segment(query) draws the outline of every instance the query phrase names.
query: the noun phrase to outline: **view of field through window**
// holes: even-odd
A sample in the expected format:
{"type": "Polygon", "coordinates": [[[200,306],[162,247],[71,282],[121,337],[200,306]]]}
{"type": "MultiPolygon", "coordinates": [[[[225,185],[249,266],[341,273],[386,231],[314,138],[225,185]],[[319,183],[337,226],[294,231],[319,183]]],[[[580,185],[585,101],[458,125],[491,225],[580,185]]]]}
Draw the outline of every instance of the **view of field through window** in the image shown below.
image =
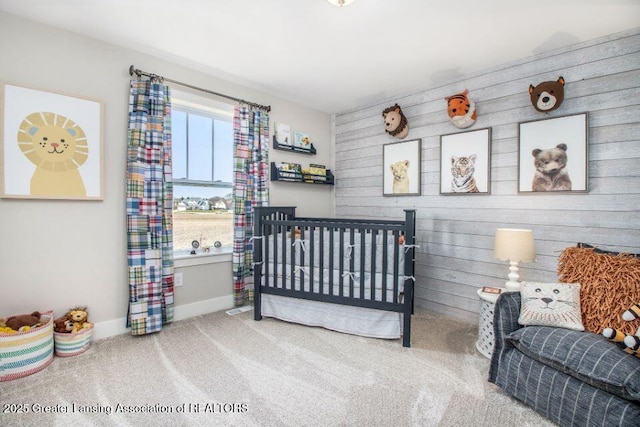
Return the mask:
{"type": "Polygon", "coordinates": [[[173,174],[174,182],[173,213],[173,241],[174,251],[192,250],[192,241],[197,240],[201,246],[196,253],[213,251],[215,242],[220,242],[223,248],[232,246],[233,236],[232,193],[233,155],[233,130],[230,118],[215,115],[202,111],[174,107],[172,113],[173,174]]]}

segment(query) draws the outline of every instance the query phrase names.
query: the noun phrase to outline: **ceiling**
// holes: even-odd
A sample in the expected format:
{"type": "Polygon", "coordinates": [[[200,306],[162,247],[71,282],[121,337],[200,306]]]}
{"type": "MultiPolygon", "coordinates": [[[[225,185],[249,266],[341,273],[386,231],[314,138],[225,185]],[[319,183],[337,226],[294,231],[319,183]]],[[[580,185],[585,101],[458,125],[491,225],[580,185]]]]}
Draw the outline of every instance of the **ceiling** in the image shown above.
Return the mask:
{"type": "MultiPolygon", "coordinates": [[[[0,10],[121,46],[143,51],[258,90],[265,91],[328,113],[339,112],[374,103],[394,96],[429,88],[473,72],[554,49],[640,26],[640,0],[539,0],[526,2],[510,0],[358,0],[349,7],[339,8],[321,0],[0,0],[0,10]]],[[[145,70],[161,74],[163,70],[145,70]]]]}

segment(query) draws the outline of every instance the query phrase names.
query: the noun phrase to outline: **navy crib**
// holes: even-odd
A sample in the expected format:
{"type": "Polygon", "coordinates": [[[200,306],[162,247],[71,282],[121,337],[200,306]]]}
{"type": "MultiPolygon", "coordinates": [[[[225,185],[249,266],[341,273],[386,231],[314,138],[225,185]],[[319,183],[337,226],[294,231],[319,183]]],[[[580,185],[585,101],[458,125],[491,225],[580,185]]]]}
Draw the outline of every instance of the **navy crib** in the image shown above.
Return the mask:
{"type": "Polygon", "coordinates": [[[267,294],[402,313],[403,317],[402,329],[403,347],[410,347],[411,317],[413,312],[415,233],[415,210],[405,210],[405,221],[380,219],[298,218],[295,214],[295,207],[256,207],[254,221],[254,254],[255,320],[262,320],[261,302],[262,294],[267,294]]]}

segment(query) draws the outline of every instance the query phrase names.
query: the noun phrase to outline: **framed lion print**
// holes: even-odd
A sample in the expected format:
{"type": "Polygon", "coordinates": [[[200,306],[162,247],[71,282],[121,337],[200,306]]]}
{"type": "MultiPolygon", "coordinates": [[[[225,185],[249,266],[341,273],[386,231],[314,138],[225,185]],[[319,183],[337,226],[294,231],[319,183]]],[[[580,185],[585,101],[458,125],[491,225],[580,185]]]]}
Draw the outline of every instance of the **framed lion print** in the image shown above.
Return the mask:
{"type": "Polygon", "coordinates": [[[383,147],[383,196],[415,196],[421,194],[421,139],[412,140],[385,144],[383,147]]]}
{"type": "Polygon", "coordinates": [[[459,195],[490,194],[490,164],[491,128],[477,130],[445,135],[441,135],[440,150],[440,195],[459,195]]]}
{"type": "Polygon", "coordinates": [[[1,110],[0,119],[0,157],[2,168],[0,178],[0,196],[6,198],[73,199],[82,200],[103,200],[103,154],[102,131],[103,103],[96,100],[2,83],[0,87],[1,110]]]}
{"type": "Polygon", "coordinates": [[[587,131],[588,127],[587,118],[587,112],[573,115],[519,123],[519,132],[518,189],[519,193],[583,193],[588,191],[588,166],[587,131]]]}

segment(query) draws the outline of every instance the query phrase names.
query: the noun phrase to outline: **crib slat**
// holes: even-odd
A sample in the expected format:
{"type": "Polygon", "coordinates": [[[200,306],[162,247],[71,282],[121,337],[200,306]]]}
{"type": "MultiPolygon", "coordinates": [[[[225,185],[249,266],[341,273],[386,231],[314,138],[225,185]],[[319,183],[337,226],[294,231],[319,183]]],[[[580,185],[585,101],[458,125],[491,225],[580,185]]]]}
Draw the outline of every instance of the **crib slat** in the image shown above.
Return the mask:
{"type": "Polygon", "coordinates": [[[393,302],[396,303],[398,302],[399,286],[399,235],[399,231],[393,231],[393,249],[394,253],[393,266],[393,281],[394,279],[393,288],[393,302]]]}
{"type": "Polygon", "coordinates": [[[319,264],[320,262],[319,269],[319,293],[322,294],[324,293],[323,284],[324,286],[324,264],[325,266],[324,259],[324,228],[320,226],[319,231],[319,264]]]}
{"type": "Polygon", "coordinates": [[[366,270],[365,265],[365,245],[366,229],[360,229],[360,288],[360,299],[365,299],[365,279],[366,273],[365,275],[366,270]]]}
{"type": "Polygon", "coordinates": [[[387,289],[388,283],[387,279],[388,269],[388,235],[389,233],[385,231],[382,236],[383,236],[382,249],[383,247],[382,268],[382,301],[387,302],[387,289]]]}
{"type": "Polygon", "coordinates": [[[334,258],[335,248],[334,235],[335,230],[332,228],[328,228],[330,231],[329,238],[330,236],[329,251],[329,294],[334,296],[334,258]]]}
{"type": "Polygon", "coordinates": [[[343,287],[344,279],[343,275],[344,271],[344,229],[340,227],[339,232],[339,245],[340,249],[339,254],[339,295],[340,297],[344,296],[344,291],[343,287]]]}
{"type": "Polygon", "coordinates": [[[349,272],[352,274],[349,274],[349,290],[348,297],[354,298],[354,277],[353,277],[355,265],[355,243],[354,234],[355,230],[351,227],[349,234],[350,235],[349,240],[350,249],[349,266],[349,272]]]}
{"type": "Polygon", "coordinates": [[[371,300],[375,300],[376,290],[376,267],[377,245],[376,247],[377,241],[377,230],[371,230],[371,241],[370,274],[370,284],[371,300]]]}

